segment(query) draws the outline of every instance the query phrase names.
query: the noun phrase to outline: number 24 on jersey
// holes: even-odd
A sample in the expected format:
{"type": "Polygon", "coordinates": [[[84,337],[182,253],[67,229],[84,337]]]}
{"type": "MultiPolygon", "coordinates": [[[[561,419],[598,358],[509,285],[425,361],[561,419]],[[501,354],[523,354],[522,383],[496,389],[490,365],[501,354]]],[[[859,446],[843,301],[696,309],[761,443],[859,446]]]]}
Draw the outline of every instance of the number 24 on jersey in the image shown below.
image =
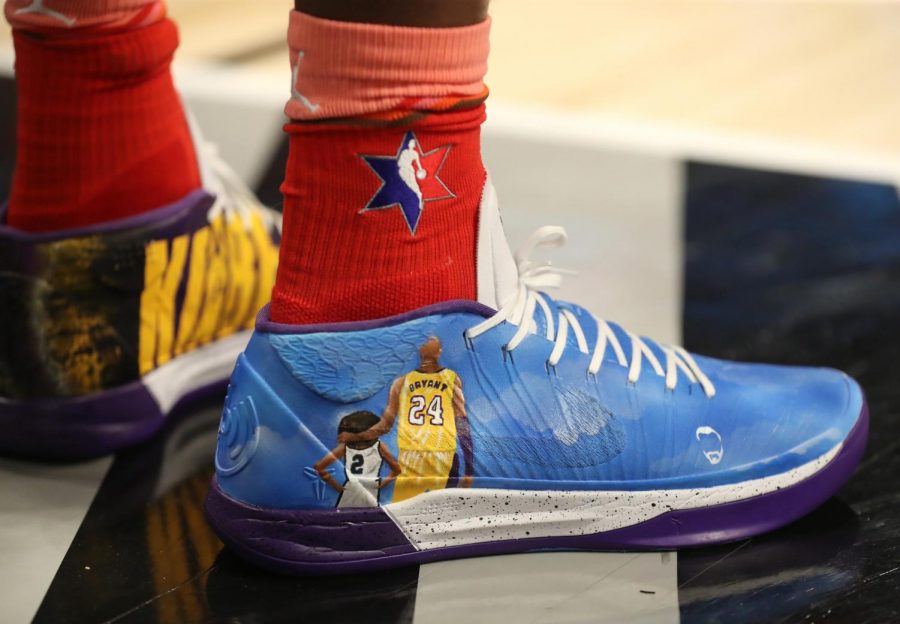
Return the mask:
{"type": "Polygon", "coordinates": [[[426,408],[426,400],[424,396],[418,395],[413,395],[409,400],[410,407],[408,417],[410,424],[420,426],[425,424],[425,415],[430,416],[430,423],[433,425],[443,425],[443,397],[439,395],[434,396],[426,408]]]}

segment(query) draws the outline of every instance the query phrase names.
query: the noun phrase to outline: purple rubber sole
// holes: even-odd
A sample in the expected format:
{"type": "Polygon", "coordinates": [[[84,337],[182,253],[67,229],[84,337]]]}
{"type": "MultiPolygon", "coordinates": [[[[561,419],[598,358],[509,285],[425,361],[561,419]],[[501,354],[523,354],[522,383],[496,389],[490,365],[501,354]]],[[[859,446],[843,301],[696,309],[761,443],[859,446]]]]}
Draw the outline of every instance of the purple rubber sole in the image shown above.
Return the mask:
{"type": "Polygon", "coordinates": [[[250,562],[276,572],[304,575],[341,574],[385,569],[440,560],[489,555],[553,550],[594,551],[638,550],[669,550],[730,542],[776,529],[805,515],[826,501],[849,479],[866,450],[869,422],[868,407],[864,404],[858,419],[839,453],[820,471],[798,483],[760,496],[709,507],[672,511],[632,526],[596,534],[509,540],[421,551],[416,550],[389,516],[381,508],[340,510],[268,510],[244,504],[225,495],[214,478],[205,506],[208,521],[221,540],[238,555],[250,562]]]}
{"type": "Polygon", "coordinates": [[[87,459],[111,453],[147,440],[163,427],[168,414],[187,402],[217,393],[224,393],[229,380],[225,379],[196,389],[180,398],[169,412],[164,413],[148,390],[140,381],[115,389],[77,398],[15,401],[0,398],[0,453],[23,458],[69,460],[87,459]]]}

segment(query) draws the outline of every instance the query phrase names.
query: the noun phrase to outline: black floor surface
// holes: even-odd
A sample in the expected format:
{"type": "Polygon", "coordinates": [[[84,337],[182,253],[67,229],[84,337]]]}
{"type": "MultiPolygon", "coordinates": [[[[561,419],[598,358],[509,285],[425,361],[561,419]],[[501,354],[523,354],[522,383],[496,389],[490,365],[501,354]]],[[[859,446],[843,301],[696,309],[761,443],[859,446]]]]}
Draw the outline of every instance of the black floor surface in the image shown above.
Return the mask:
{"type": "Polygon", "coordinates": [[[894,187],[692,164],[687,168],[684,345],[697,352],[734,359],[804,365],[825,365],[845,370],[859,381],[866,392],[872,414],[868,452],[854,477],[833,500],[805,519],[775,533],[722,548],[683,552],[678,560],[682,622],[900,622],[900,436],[900,204],[894,187]]]}

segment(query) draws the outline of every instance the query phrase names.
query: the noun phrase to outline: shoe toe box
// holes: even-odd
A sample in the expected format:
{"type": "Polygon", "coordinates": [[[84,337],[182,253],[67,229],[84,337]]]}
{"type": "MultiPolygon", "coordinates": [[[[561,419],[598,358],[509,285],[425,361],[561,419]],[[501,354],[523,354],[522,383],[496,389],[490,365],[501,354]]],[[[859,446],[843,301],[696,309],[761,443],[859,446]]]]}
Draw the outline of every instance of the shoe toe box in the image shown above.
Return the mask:
{"type": "Polygon", "coordinates": [[[730,456],[727,465],[735,469],[766,473],[788,470],[814,460],[832,451],[847,438],[860,416],[865,401],[859,385],[845,373],[834,369],[762,365],[719,362],[714,367],[718,394],[713,400],[720,403],[715,411],[730,434],[730,456]]]}

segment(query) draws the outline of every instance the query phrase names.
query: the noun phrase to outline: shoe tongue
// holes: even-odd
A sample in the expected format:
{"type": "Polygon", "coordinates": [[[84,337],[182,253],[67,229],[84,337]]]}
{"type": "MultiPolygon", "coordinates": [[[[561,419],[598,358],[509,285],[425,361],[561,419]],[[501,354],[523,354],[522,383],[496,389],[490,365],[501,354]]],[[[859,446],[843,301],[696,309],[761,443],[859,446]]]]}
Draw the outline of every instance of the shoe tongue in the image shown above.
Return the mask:
{"type": "Polygon", "coordinates": [[[497,197],[489,175],[484,187],[479,214],[479,225],[476,260],[477,282],[477,296],[479,302],[497,310],[506,299],[514,294],[518,286],[518,270],[512,253],[507,242],[499,210],[497,197]]]}

